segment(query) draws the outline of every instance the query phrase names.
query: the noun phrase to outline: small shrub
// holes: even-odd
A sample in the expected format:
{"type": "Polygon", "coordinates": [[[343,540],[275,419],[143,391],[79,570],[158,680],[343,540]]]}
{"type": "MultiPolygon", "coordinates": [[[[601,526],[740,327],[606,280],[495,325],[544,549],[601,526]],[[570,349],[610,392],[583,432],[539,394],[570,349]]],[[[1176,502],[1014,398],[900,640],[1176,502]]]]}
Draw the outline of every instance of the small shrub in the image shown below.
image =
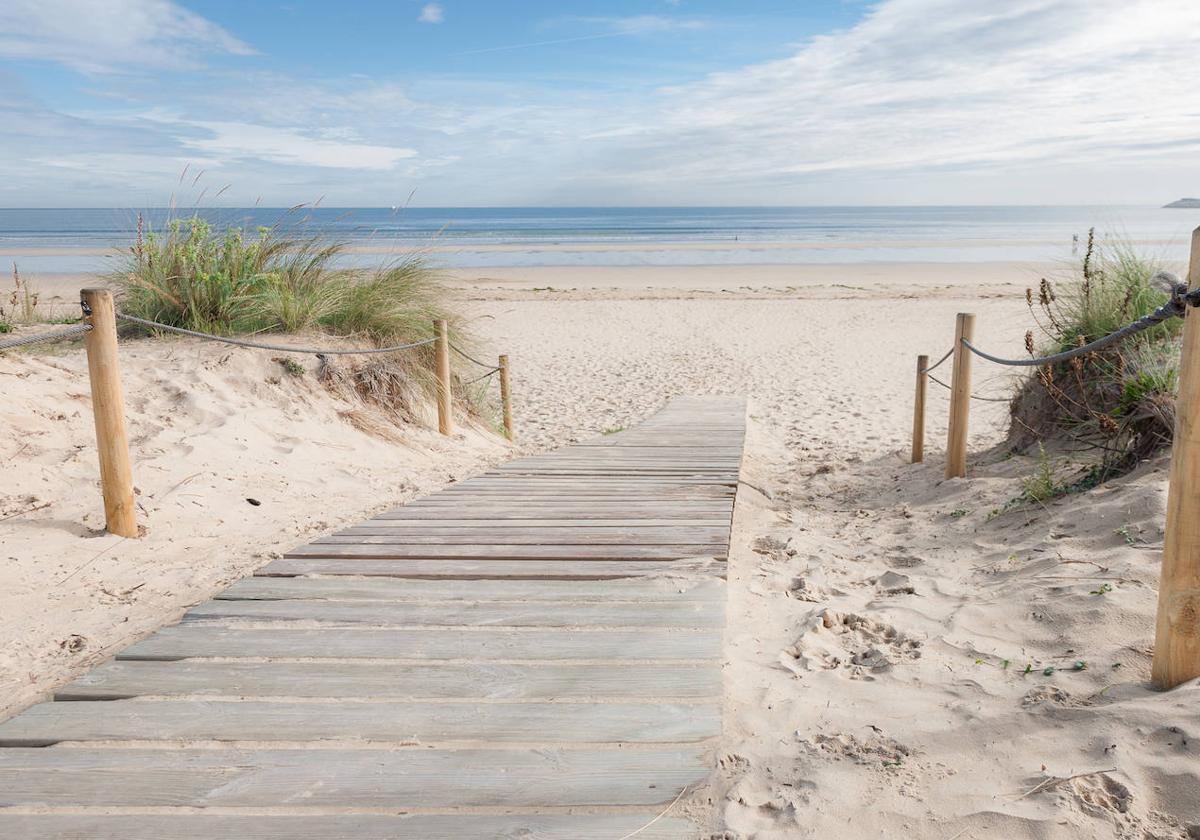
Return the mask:
{"type": "MultiPolygon", "coordinates": [[[[235,227],[218,233],[200,216],[170,219],[162,231],[147,231],[140,216],[137,237],[112,280],[120,290],[119,305],[122,312],[166,324],[219,335],[313,332],[361,340],[375,347],[414,343],[432,337],[436,320],[448,321],[457,346],[469,348],[472,343],[438,273],[418,254],[372,269],[342,268],[335,264],[343,246],[314,237],[300,238],[283,235],[278,228],[260,228],[251,234],[235,227]]],[[[433,393],[435,354],[429,345],[324,370],[320,380],[393,408],[404,407],[397,418],[412,418],[409,402],[417,392],[433,393]]],[[[478,407],[460,379],[454,388],[463,405],[478,407]]]]}
{"type": "Polygon", "coordinates": [[[39,296],[36,290],[20,276],[17,264],[14,262],[12,266],[12,276],[13,286],[7,297],[7,306],[0,300],[0,332],[11,332],[16,324],[33,324],[39,320],[37,311],[39,296]]]}
{"type": "Polygon", "coordinates": [[[1039,455],[1037,465],[1033,474],[1022,480],[1023,495],[1025,499],[1036,502],[1042,502],[1056,497],[1066,492],[1067,488],[1056,477],[1054,464],[1046,452],[1043,445],[1039,443],[1039,455]]]}
{"type": "MultiPolygon", "coordinates": [[[[1038,441],[1060,438],[1082,448],[1100,452],[1100,463],[1092,485],[1130,468],[1171,442],[1174,425],[1174,401],[1178,386],[1180,319],[1172,319],[1113,345],[1058,364],[1041,367],[1024,382],[1012,404],[1011,444],[1021,450],[1038,441]]],[[[1090,230],[1086,252],[1072,277],[1057,284],[1043,278],[1036,293],[1028,288],[1025,296],[1042,341],[1036,341],[1034,329],[1026,334],[1026,350],[1032,355],[1047,355],[1089,343],[1155,310],[1167,301],[1167,294],[1150,282],[1161,266],[1119,243],[1102,247],[1090,230]]]]}
{"type": "Polygon", "coordinates": [[[292,376],[297,377],[304,375],[305,369],[301,363],[290,357],[273,357],[273,360],[280,364],[287,373],[292,376]]]}

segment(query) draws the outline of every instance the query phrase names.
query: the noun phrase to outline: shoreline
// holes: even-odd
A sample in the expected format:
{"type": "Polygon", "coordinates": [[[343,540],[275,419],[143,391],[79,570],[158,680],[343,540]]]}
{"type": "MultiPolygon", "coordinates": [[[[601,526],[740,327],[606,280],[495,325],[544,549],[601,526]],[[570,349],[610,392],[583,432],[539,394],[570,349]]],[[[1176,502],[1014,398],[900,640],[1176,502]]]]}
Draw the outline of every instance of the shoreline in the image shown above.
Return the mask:
{"type": "MultiPolygon", "coordinates": [[[[905,262],[827,264],[753,264],[688,266],[660,265],[624,266],[546,266],[450,267],[442,269],[448,286],[471,295],[494,295],[529,294],[537,297],[565,294],[605,297],[685,297],[717,294],[727,296],[807,297],[817,294],[840,297],[879,292],[895,297],[993,296],[1006,294],[1021,295],[1025,286],[1036,284],[1042,276],[1053,276],[1064,268],[1056,263],[1011,261],[979,263],[905,262]]],[[[73,303],[80,288],[105,281],[99,273],[46,272],[21,272],[48,304],[73,303]]]]}
{"type": "MultiPolygon", "coordinates": [[[[345,253],[360,254],[487,252],[506,253],[522,252],[543,253],[566,253],[708,251],[739,250],[744,251],[797,250],[803,251],[896,249],[913,250],[924,248],[939,249],[1042,246],[1054,249],[1064,249],[1064,243],[1056,238],[1034,239],[888,239],[839,241],[722,239],[705,238],[694,241],[667,240],[663,241],[641,240],[561,242],[553,241],[429,244],[397,239],[382,244],[348,243],[343,249],[345,253]]],[[[123,252],[126,246],[24,246],[12,247],[0,245],[0,258],[59,256],[114,256],[123,252]]],[[[1169,246],[1182,244],[1174,239],[1128,239],[1130,245],[1169,246]]]]}

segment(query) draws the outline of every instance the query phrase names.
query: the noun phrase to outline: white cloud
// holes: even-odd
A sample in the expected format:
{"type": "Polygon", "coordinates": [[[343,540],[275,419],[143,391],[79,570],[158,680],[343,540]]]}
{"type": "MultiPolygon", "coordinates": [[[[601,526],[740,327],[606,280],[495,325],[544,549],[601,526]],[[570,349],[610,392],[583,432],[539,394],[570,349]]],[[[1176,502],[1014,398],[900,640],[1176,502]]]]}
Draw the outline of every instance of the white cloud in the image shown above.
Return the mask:
{"type": "Polygon", "coordinates": [[[703,29],[708,27],[708,22],[700,19],[647,14],[621,17],[601,17],[579,18],[583,22],[603,25],[610,28],[615,34],[640,35],[703,29]]]}
{"type": "Polygon", "coordinates": [[[690,182],[784,187],[821,173],[906,172],[1054,163],[1091,165],[1102,178],[1104,161],[1132,158],[1177,158],[1199,143],[1200,89],[1195,83],[1194,57],[1200,52],[1200,5],[1190,0],[1018,0],[985,6],[964,0],[893,0],[879,4],[854,28],[817,37],[788,58],[712,75],[700,83],[664,90],[654,108],[610,128],[609,142],[599,142],[592,168],[603,178],[621,161],[621,179],[639,184],[690,182]]]}
{"type": "Polygon", "coordinates": [[[168,0],[5,0],[0,5],[0,57],[25,60],[34,59],[57,61],[83,72],[107,72],[124,67],[192,67],[205,53],[253,54],[254,50],[218,25],[168,0]]]}
{"type": "MultiPolygon", "coordinates": [[[[176,168],[180,160],[203,158],[233,187],[285,204],[328,191],[331,203],[391,203],[417,186],[419,202],[448,204],[729,203],[837,203],[1140,202],[1178,197],[1200,182],[1200,93],[1192,58],[1200,53],[1200,5],[1182,0],[1017,0],[985,5],[969,0],[886,0],[873,6],[857,25],[787,48],[780,60],[761,62],[657,91],[598,78],[582,86],[463,75],[319,79],[267,74],[204,76],[204,85],[173,75],[104,78],[102,85],[125,94],[110,111],[63,115],[20,97],[0,78],[0,191],[36,192],[63,204],[85,189],[101,203],[121,203],[115,182],[162,191],[158,173],[176,168]],[[121,163],[124,181],[101,182],[103,171],[68,177],[89,152],[119,152],[135,156],[121,163]],[[145,155],[147,176],[138,181],[131,162],[145,155]],[[164,116],[150,109],[158,101],[176,109],[164,116]]],[[[605,19],[603,37],[636,36],[692,23],[653,15],[605,19]]]]}
{"type": "Polygon", "coordinates": [[[322,138],[311,138],[291,129],[232,122],[193,122],[186,124],[208,131],[211,137],[181,137],[183,145],[217,158],[252,159],[282,164],[326,168],[372,170],[388,170],[396,166],[399,161],[416,156],[414,149],[374,145],[333,138],[339,135],[344,138],[346,132],[337,132],[327,129],[322,138]]]}
{"type": "Polygon", "coordinates": [[[418,18],[419,22],[435,24],[443,23],[444,19],[444,9],[440,3],[429,3],[424,5],[418,18]]]}

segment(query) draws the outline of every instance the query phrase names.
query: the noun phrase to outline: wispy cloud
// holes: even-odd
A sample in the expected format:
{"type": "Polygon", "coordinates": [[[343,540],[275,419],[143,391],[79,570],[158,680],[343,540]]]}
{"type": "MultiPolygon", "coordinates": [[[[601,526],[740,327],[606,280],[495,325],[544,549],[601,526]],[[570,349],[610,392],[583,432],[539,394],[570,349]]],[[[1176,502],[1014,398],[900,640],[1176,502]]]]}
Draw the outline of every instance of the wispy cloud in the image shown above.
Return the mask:
{"type": "MultiPolygon", "coordinates": [[[[626,182],[702,182],[783,187],[820,173],[906,172],[1059,163],[1091,165],[1127,155],[1134,142],[1194,142],[1200,102],[1192,59],[1200,50],[1200,5],[1184,0],[1019,0],[987,8],[959,0],[893,0],[880,4],[854,28],[817,37],[788,58],[713,75],[699,83],[662,91],[654,118],[634,119],[615,131],[614,156],[599,154],[594,167],[603,170],[621,160],[626,182]]],[[[1160,151],[1178,157],[1179,147],[1166,145],[1160,151]]]]}
{"type": "Polygon", "coordinates": [[[438,3],[428,3],[423,6],[418,19],[419,22],[434,24],[438,24],[444,22],[444,9],[442,5],[438,3]]]}
{"type": "Polygon", "coordinates": [[[558,18],[551,22],[560,25],[563,21],[595,27],[600,27],[601,31],[579,35],[460,51],[455,55],[471,55],[524,49],[606,39],[640,36],[706,28],[707,24],[704,20],[676,18],[656,15],[639,15],[620,17],[582,17],[558,18]]]}
{"type": "MultiPolygon", "coordinates": [[[[972,0],[882,0],[855,25],[774,52],[784,56],[662,88],[590,78],[580,85],[479,75],[299,78],[285,74],[206,73],[203,86],[177,74],[100,77],[95,85],[122,94],[100,113],[63,113],[0,81],[0,196],[87,194],[102,202],[120,202],[122,184],[155,185],[161,173],[196,157],[233,189],[223,198],[235,202],[245,189],[284,204],[328,191],[334,203],[387,203],[419,186],[418,201],[448,204],[927,202],[1100,202],[1175,197],[1187,182],[1200,183],[1200,101],[1193,58],[1200,53],[1200,5],[1188,0],[1016,0],[983,6],[972,0]],[[170,103],[170,115],[153,110],[154,102],[170,103]]],[[[494,51],[602,38],[648,38],[678,30],[704,36],[705,20],[672,15],[593,18],[586,27],[545,32],[573,37],[489,48],[494,51]]],[[[177,44],[184,58],[204,59],[194,33],[214,24],[192,22],[189,28],[135,26],[130,43],[177,44]]],[[[72,41],[61,35],[47,57],[78,67],[83,32],[72,41]]],[[[119,38],[105,34],[92,54],[102,66],[116,66],[119,38]]],[[[4,32],[15,26],[12,0],[0,10],[4,32]]],[[[216,39],[229,54],[250,48],[216,39]]],[[[176,5],[148,0],[149,6],[181,12],[176,5]]],[[[0,55],[14,54],[4,35],[0,55]]]]}
{"type": "Polygon", "coordinates": [[[5,0],[0,6],[0,57],[55,61],[84,72],[99,73],[130,67],[162,67],[181,68],[195,66],[202,56],[213,53],[248,55],[255,53],[252,48],[216,24],[168,0],[93,0],[89,3],[69,0],[5,0]]]}
{"type": "Polygon", "coordinates": [[[312,167],[365,170],[386,170],[394,168],[398,162],[416,155],[415,149],[365,144],[348,138],[354,134],[349,129],[327,130],[318,138],[308,136],[295,129],[281,128],[243,123],[202,121],[186,124],[205,131],[210,136],[181,138],[182,144],[217,159],[253,159],[282,164],[312,167]]]}
{"type": "Polygon", "coordinates": [[[640,15],[617,17],[582,17],[574,19],[585,23],[601,25],[610,28],[615,34],[642,35],[703,29],[708,28],[709,22],[702,19],[660,15],[645,14],[640,15]]]}

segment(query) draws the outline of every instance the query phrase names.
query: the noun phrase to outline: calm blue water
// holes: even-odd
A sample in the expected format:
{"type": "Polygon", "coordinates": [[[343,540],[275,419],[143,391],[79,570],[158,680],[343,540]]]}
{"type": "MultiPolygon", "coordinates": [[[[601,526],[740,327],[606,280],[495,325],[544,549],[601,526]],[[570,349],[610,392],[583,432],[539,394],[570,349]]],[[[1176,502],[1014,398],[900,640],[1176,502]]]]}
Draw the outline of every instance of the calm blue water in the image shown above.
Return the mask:
{"type": "MultiPolygon", "coordinates": [[[[1072,255],[1072,236],[1084,238],[1088,227],[1135,242],[1141,249],[1167,259],[1184,259],[1191,230],[1200,224],[1200,210],[1170,210],[1146,207],[980,207],[634,208],[324,208],[295,211],[267,208],[213,208],[194,210],[217,226],[279,226],[297,234],[323,235],[372,250],[373,254],[350,256],[351,261],[378,262],[381,255],[429,248],[434,260],[450,266],[776,264],[806,263],[1057,260],[1072,255]]],[[[126,209],[0,209],[0,261],[17,261],[25,271],[86,272],[107,270],[112,258],[95,252],[124,247],[132,240],[138,212],[126,209]]],[[[159,209],[142,211],[151,227],[161,227],[171,211],[159,209]]]]}

